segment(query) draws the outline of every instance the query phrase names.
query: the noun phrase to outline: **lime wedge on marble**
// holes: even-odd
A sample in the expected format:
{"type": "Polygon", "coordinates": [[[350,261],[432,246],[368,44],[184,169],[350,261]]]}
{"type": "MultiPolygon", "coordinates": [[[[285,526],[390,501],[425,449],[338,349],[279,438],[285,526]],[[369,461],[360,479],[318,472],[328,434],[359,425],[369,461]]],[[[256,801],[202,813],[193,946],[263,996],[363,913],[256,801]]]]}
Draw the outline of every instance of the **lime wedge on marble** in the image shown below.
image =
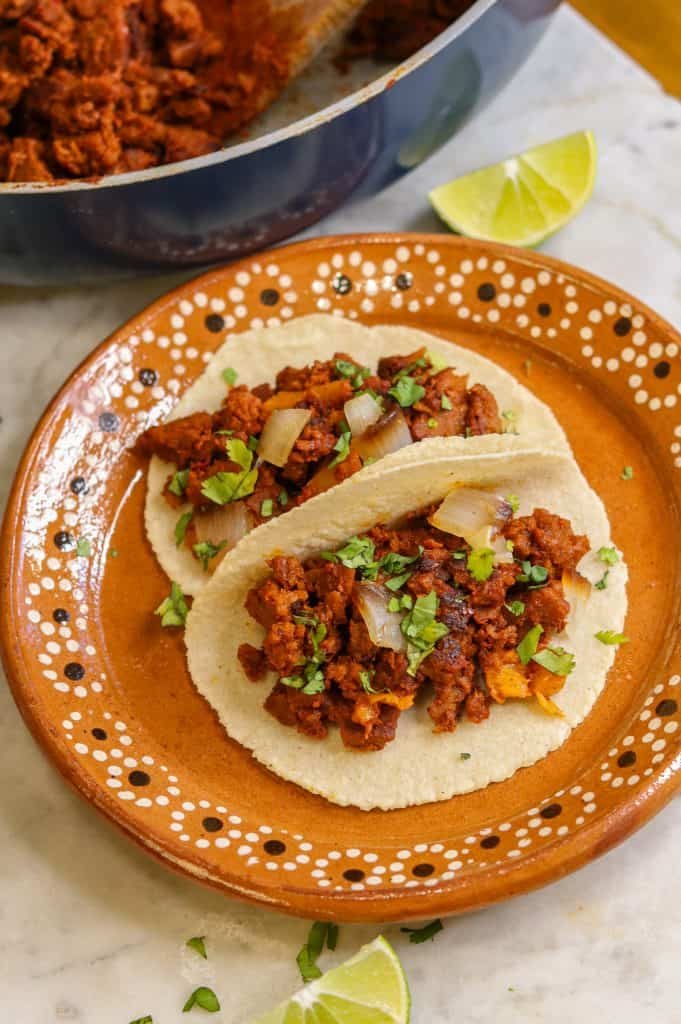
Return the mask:
{"type": "Polygon", "coordinates": [[[591,194],[597,170],[597,148],[593,134],[587,131],[570,134],[454,180],[430,192],[430,200],[435,210],[450,228],[463,235],[522,246],[535,246],[561,228],[580,210],[591,194]]]}
{"type": "Polygon", "coordinates": [[[288,1001],[257,1019],[253,1024],[408,1024],[410,1013],[410,996],[407,981],[399,959],[389,943],[382,936],[364,946],[352,958],[301,989],[288,1001]]]}

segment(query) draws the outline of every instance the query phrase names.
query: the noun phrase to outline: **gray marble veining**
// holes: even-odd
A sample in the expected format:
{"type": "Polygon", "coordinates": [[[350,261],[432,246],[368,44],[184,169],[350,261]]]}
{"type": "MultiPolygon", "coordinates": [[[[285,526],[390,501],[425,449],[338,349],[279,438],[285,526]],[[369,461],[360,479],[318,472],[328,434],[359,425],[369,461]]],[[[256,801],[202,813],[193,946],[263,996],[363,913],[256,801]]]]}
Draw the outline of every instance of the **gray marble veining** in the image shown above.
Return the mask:
{"type": "MultiPolygon", "coordinates": [[[[197,983],[211,984],[221,997],[224,1010],[209,1019],[226,1024],[244,1023],[298,986],[294,957],[307,925],[232,903],[162,869],[123,839],[65,788],[33,745],[4,687],[0,692],[0,836],[0,1018],[8,1024],[124,1024],[149,1012],[157,1024],[180,1024],[182,1001],[197,983]],[[185,939],[205,933],[211,958],[206,963],[184,947],[185,939]]],[[[413,991],[415,1024],[514,1024],[616,1021],[620,1024],[673,1024],[681,1020],[678,996],[678,959],[681,899],[676,870],[681,804],[678,800],[644,830],[606,858],[559,883],[516,901],[450,922],[432,944],[410,947],[395,927],[386,930],[403,954],[413,991]]],[[[380,229],[442,230],[426,205],[427,190],[455,175],[574,129],[591,127],[598,138],[601,161],[596,193],[584,212],[546,246],[546,250],[616,281],[681,326],[681,109],[644,73],[566,8],[528,65],[482,118],[416,172],[372,202],[343,210],[314,233],[380,229]]],[[[0,488],[4,499],[19,454],[41,409],[74,366],[107,333],[178,280],[165,277],[81,290],[0,290],[0,319],[3,373],[0,379],[0,488]]],[[[336,958],[345,958],[377,930],[345,926],[336,958]]]]}

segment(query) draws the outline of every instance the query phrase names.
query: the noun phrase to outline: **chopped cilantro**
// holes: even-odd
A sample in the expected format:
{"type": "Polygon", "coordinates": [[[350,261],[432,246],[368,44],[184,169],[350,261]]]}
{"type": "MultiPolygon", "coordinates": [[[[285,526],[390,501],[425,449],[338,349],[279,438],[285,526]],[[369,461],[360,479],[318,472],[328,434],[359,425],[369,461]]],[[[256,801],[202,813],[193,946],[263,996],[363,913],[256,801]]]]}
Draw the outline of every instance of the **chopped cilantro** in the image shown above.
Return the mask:
{"type": "Polygon", "coordinates": [[[575,657],[573,653],[567,651],[561,647],[553,647],[549,646],[535,653],[532,657],[533,661],[552,673],[561,676],[567,676],[572,672],[575,666],[575,657]]]}
{"type": "Polygon", "coordinates": [[[379,560],[379,567],[388,575],[395,575],[405,570],[407,566],[412,565],[423,554],[423,549],[420,545],[417,555],[409,556],[401,555],[395,552],[389,552],[379,560]]]}
{"type": "Polygon", "coordinates": [[[451,411],[453,407],[452,403],[449,397],[445,393],[441,397],[440,406],[442,411],[451,411]]]}
{"type": "Polygon", "coordinates": [[[86,538],[81,538],[77,540],[76,549],[76,553],[78,557],[90,558],[92,552],[91,542],[86,538]]]}
{"type": "Polygon", "coordinates": [[[402,588],[412,575],[412,572],[408,571],[404,573],[390,578],[385,581],[385,586],[392,591],[396,591],[402,588]]]}
{"type": "Polygon", "coordinates": [[[183,1007],[183,1013],[189,1012],[195,1006],[212,1013],[220,1011],[220,1004],[216,995],[213,990],[205,986],[201,986],[194,991],[187,1000],[183,1007]]]}
{"type": "Polygon", "coordinates": [[[371,694],[376,693],[380,691],[375,690],[372,684],[372,674],[367,670],[362,670],[359,674],[360,682],[364,691],[371,694]]]}
{"type": "Polygon", "coordinates": [[[176,545],[178,548],[184,541],[187,528],[192,519],[193,515],[193,511],[189,511],[182,514],[177,521],[174,529],[174,533],[176,545]]]}
{"type": "Polygon", "coordinates": [[[619,553],[615,547],[600,547],[597,552],[597,556],[601,562],[609,566],[615,565],[619,560],[619,553]]]}
{"type": "Polygon", "coordinates": [[[527,665],[536,653],[539,640],[543,632],[543,627],[539,624],[535,624],[525,635],[517,647],[517,652],[520,660],[523,665],[527,665]]]}
{"type": "Polygon", "coordinates": [[[277,498],[277,502],[282,508],[287,506],[289,501],[289,496],[286,490],[281,490],[277,498]]]}
{"type": "Polygon", "coordinates": [[[437,642],[450,631],[444,623],[437,621],[436,617],[439,606],[439,600],[435,591],[429,593],[416,599],[411,609],[401,622],[401,631],[407,640],[408,674],[414,677],[423,660],[431,654],[437,642]]]}
{"type": "Polygon", "coordinates": [[[321,649],[321,645],[327,634],[327,627],[314,616],[293,616],[296,623],[311,627],[311,631],[308,635],[312,646],[313,654],[305,661],[300,675],[281,677],[280,682],[284,685],[297,689],[308,695],[320,693],[324,690],[324,677],[321,667],[325,660],[325,654],[321,649]]]}
{"type": "Polygon", "coordinates": [[[406,408],[412,406],[422,398],[425,394],[425,389],[411,377],[405,375],[399,378],[393,386],[389,389],[388,394],[392,396],[398,402],[401,407],[406,408]]]}
{"type": "Polygon", "coordinates": [[[505,548],[508,552],[512,553],[514,550],[514,543],[511,539],[507,539],[505,542],[505,548]]]}
{"type": "Polygon", "coordinates": [[[207,954],[205,946],[205,937],[200,936],[190,938],[186,943],[186,946],[199,954],[202,958],[207,959],[207,954]]]}
{"type": "Polygon", "coordinates": [[[468,553],[464,549],[451,552],[451,557],[455,560],[462,560],[466,558],[468,553]]]}
{"type": "Polygon", "coordinates": [[[601,630],[593,635],[602,643],[608,645],[621,645],[629,642],[629,638],[625,635],[611,630],[601,630]]]}
{"type": "Polygon", "coordinates": [[[521,568],[522,572],[517,577],[517,582],[524,582],[530,584],[529,589],[534,589],[542,586],[546,584],[548,580],[548,571],[544,566],[538,565],[534,565],[528,560],[521,561],[521,568]]]}
{"type": "Polygon", "coordinates": [[[144,1017],[138,1018],[135,1020],[130,1022],[130,1024],[153,1024],[153,1019],[151,1015],[145,1015],[144,1017]]]}
{"type": "Polygon", "coordinates": [[[597,581],[594,585],[596,590],[603,590],[607,588],[607,582],[609,575],[610,570],[608,568],[604,573],[600,580],[597,581]]]}
{"type": "Polygon", "coordinates": [[[273,514],[274,508],[274,504],[272,498],[268,498],[261,501],[260,512],[261,516],[265,518],[270,518],[273,514]]]}
{"type": "Polygon", "coordinates": [[[514,494],[507,494],[504,499],[507,504],[511,507],[512,512],[514,515],[518,512],[520,505],[520,501],[518,497],[514,494]]]}
{"type": "Polygon", "coordinates": [[[350,361],[341,359],[335,360],[335,368],[340,377],[349,380],[354,390],[361,388],[366,378],[370,376],[371,372],[369,368],[358,365],[350,361]]]}
{"type": "Polygon", "coordinates": [[[501,414],[503,422],[503,432],[510,434],[518,434],[517,425],[517,412],[514,410],[503,410],[501,414]]]}
{"type": "Polygon", "coordinates": [[[483,547],[474,549],[469,553],[467,561],[467,568],[473,577],[478,582],[484,582],[490,578],[494,569],[494,552],[492,548],[483,547]]]}
{"type": "Polygon", "coordinates": [[[340,435],[332,449],[337,453],[329,465],[334,466],[344,461],[350,455],[350,447],[352,436],[350,430],[344,430],[340,435]]]}
{"type": "Polygon", "coordinates": [[[460,756],[460,760],[465,761],[471,758],[471,753],[467,752],[461,752],[459,756],[460,756]]]}
{"type": "Polygon", "coordinates": [[[434,429],[437,428],[438,424],[438,420],[434,417],[430,417],[427,421],[427,425],[430,429],[434,429]]]}
{"type": "Polygon", "coordinates": [[[337,550],[333,559],[339,561],[348,568],[367,569],[375,573],[378,564],[374,561],[375,549],[373,541],[367,537],[352,536],[343,547],[337,550]]]}
{"type": "Polygon", "coordinates": [[[253,453],[240,439],[231,439],[225,444],[230,460],[236,463],[241,468],[242,472],[219,472],[203,481],[201,488],[202,495],[217,504],[222,505],[245,497],[254,492],[258,474],[257,468],[252,468],[253,453]]]}
{"type": "Polygon", "coordinates": [[[108,552],[108,556],[111,558],[117,558],[119,554],[118,550],[115,548],[110,548],[108,552]]]}
{"type": "Polygon", "coordinates": [[[525,609],[525,605],[522,601],[518,600],[514,600],[509,603],[504,604],[506,608],[513,616],[518,616],[522,615],[525,609]]]}
{"type": "Polygon", "coordinates": [[[168,490],[177,497],[182,497],[185,492],[189,475],[189,469],[176,471],[168,485],[168,490]]]}
{"type": "Polygon", "coordinates": [[[393,597],[389,599],[388,606],[388,611],[394,613],[399,612],[401,608],[401,603],[399,597],[393,597]]]}
{"type": "Polygon", "coordinates": [[[231,386],[234,386],[238,377],[237,371],[231,367],[227,367],[222,371],[221,375],[224,381],[231,386]]]}
{"type": "Polygon", "coordinates": [[[296,958],[302,980],[306,982],[319,978],[322,973],[316,963],[326,943],[327,948],[333,951],[336,947],[338,938],[338,926],[328,922],[315,922],[311,927],[308,934],[307,942],[303,945],[296,958]]]}
{"type": "Polygon", "coordinates": [[[204,571],[208,571],[208,564],[226,545],[227,541],[222,541],[216,545],[209,541],[205,541],[193,545],[192,550],[201,563],[204,571]]]}
{"type": "Polygon", "coordinates": [[[634,474],[633,468],[628,465],[623,467],[620,477],[623,480],[630,480],[633,478],[634,474]]]}
{"type": "Polygon", "coordinates": [[[427,941],[433,939],[436,934],[443,930],[443,925],[440,919],[436,919],[425,925],[420,928],[402,927],[401,932],[408,934],[410,943],[419,944],[427,941]]]}
{"type": "Polygon", "coordinates": [[[249,435],[247,443],[247,447],[250,451],[255,452],[258,448],[259,440],[257,436],[253,435],[249,435]]]}
{"type": "Polygon", "coordinates": [[[433,373],[437,373],[447,368],[451,365],[443,356],[430,350],[426,350],[426,358],[430,365],[433,373]]]}
{"type": "Polygon", "coordinates": [[[184,625],[189,610],[183,593],[179,585],[175,582],[171,582],[171,587],[170,594],[156,609],[154,613],[161,616],[161,623],[162,627],[178,627],[184,625]]]}

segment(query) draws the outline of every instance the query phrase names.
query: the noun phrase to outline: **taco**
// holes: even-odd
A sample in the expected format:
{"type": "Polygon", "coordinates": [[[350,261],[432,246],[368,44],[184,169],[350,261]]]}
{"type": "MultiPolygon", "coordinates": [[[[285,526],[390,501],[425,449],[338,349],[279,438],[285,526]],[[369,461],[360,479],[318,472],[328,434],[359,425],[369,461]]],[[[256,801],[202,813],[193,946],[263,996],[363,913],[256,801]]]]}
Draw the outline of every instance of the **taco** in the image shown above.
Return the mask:
{"type": "Polygon", "coordinates": [[[215,354],[207,368],[174,409],[170,421],[147,429],[138,440],[138,450],[151,457],[145,515],[147,534],[164,571],[189,594],[197,594],[221,559],[249,530],[305,502],[357,472],[372,472],[382,459],[401,459],[415,440],[425,456],[434,439],[447,438],[447,447],[465,445],[467,436],[510,433],[537,447],[568,449],[566,438],[551,411],[498,365],[466,349],[412,329],[392,326],[369,328],[330,316],[309,316],[280,327],[255,330],[229,339],[215,354]]]}
{"type": "Polygon", "coordinates": [[[388,809],[440,800],[503,780],[562,744],[590,710],[603,687],[620,643],[626,610],[626,567],[612,542],[606,512],[571,457],[517,449],[509,440],[484,437],[470,440],[465,452],[393,466],[373,477],[360,475],[248,536],[221,565],[188,614],[186,634],[189,668],[195,685],[216,711],[227,733],[276,774],[341,805],[388,809]]]}

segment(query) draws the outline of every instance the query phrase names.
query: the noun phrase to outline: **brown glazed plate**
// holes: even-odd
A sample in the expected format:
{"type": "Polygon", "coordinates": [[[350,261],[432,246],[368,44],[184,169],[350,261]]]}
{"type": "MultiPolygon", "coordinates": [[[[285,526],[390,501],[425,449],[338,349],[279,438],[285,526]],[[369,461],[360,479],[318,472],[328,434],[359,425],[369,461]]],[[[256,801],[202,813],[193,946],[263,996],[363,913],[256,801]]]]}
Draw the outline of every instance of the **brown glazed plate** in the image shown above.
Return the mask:
{"type": "Polygon", "coordinates": [[[347,921],[426,918],[480,907],[556,879],[614,846],[661,808],[679,786],[681,697],[679,522],[681,487],[681,336],[638,301],[588,274],[539,254],[443,236],[386,235],[320,239],[279,249],[205,275],[159,300],[110,337],[77,369],[43,415],[19,467],[2,535],[2,653],[16,702],[38,742],[68,782],[135,841],[170,866],[228,893],[301,915],[347,921]],[[555,410],[590,483],[603,499],[630,570],[627,645],[620,650],[604,691],[587,719],[558,750],[504,782],[445,802],[388,812],[337,807],[271,774],[227,736],[188,678],[181,631],[161,630],[153,611],[169,590],[142,530],[146,466],[129,450],[140,431],[166,414],[230,332],[276,324],[318,310],[372,324],[388,322],[417,326],[475,349],[508,369],[555,410]],[[624,466],[633,467],[633,479],[621,479],[624,466]]]}

